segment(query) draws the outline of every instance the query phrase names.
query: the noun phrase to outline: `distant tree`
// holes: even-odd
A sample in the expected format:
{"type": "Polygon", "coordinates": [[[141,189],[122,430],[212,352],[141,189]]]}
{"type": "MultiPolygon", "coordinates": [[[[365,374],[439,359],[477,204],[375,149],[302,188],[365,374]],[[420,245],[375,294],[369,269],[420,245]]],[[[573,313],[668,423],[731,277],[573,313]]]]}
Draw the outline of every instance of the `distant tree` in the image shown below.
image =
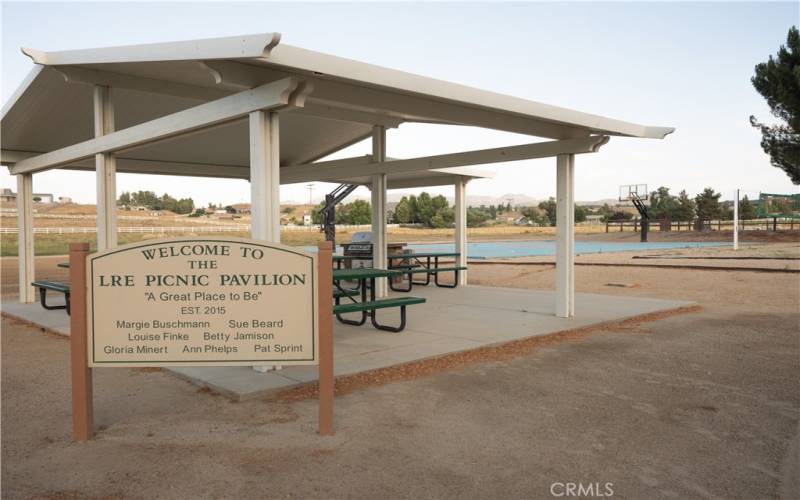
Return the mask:
{"type": "MultiPolygon", "coordinates": [[[[292,213],[294,209],[295,208],[291,206],[287,206],[281,209],[281,213],[286,214],[288,214],[287,215],[292,213]]],[[[226,206],[225,209],[227,212],[229,208],[233,208],[229,206],[226,206]]]]}
{"type": "Polygon", "coordinates": [[[588,210],[584,207],[576,204],[574,210],[574,220],[576,223],[583,222],[587,221],[587,216],[588,210]]]}
{"type": "Polygon", "coordinates": [[[317,206],[312,209],[311,214],[313,224],[317,225],[321,224],[322,220],[321,211],[325,206],[325,202],[321,201],[317,206]]]}
{"type": "Polygon", "coordinates": [[[437,195],[431,199],[431,203],[435,213],[445,209],[449,208],[449,204],[446,198],[442,195],[437,195]]]}
{"type": "Polygon", "coordinates": [[[415,213],[417,222],[421,223],[426,226],[430,226],[432,218],[435,214],[435,210],[431,196],[426,192],[422,192],[416,199],[415,213]]]}
{"type": "Polygon", "coordinates": [[[124,206],[130,206],[131,204],[131,197],[129,192],[123,192],[118,199],[117,205],[124,206]]]}
{"type": "Polygon", "coordinates": [[[371,204],[364,200],[356,200],[348,205],[349,219],[347,223],[357,225],[369,224],[371,221],[371,204]]]}
{"type": "Polygon", "coordinates": [[[468,227],[477,227],[482,225],[486,223],[490,219],[490,215],[488,210],[483,206],[479,207],[468,207],[467,212],[467,223],[468,227]]]}
{"type": "Polygon", "coordinates": [[[705,188],[703,192],[695,196],[696,212],[698,219],[707,220],[718,219],[721,215],[720,203],[719,202],[722,193],[717,193],[711,188],[705,188]]]}
{"type": "Polygon", "coordinates": [[[597,214],[602,216],[601,221],[606,222],[614,215],[614,210],[606,203],[597,210],[597,214]]]}
{"type": "Polygon", "coordinates": [[[531,222],[535,224],[549,224],[549,222],[539,209],[536,207],[524,207],[520,209],[520,214],[531,222]]]}
{"type": "Polygon", "coordinates": [[[729,205],[724,203],[720,205],[720,211],[719,220],[733,220],[733,209],[732,204],[729,205]]]}
{"type": "Polygon", "coordinates": [[[396,223],[405,224],[413,222],[413,215],[412,206],[408,198],[404,196],[401,199],[395,207],[394,212],[394,219],[396,223]]]}
{"type": "Polygon", "coordinates": [[[742,220],[750,220],[756,218],[756,208],[754,204],[750,200],[746,194],[740,201],[739,208],[739,218],[742,220]]]}
{"type": "Polygon", "coordinates": [[[662,186],[655,191],[651,192],[650,197],[650,206],[648,210],[649,218],[658,220],[663,219],[672,220],[677,212],[678,206],[678,201],[675,196],[669,193],[669,188],[662,186]]]}
{"type": "Polygon", "coordinates": [[[551,197],[546,201],[542,201],[538,206],[539,209],[545,213],[547,220],[551,226],[556,226],[556,203],[555,199],[551,197]]]}
{"type": "Polygon", "coordinates": [[[158,196],[152,191],[139,191],[134,193],[130,193],[130,199],[131,203],[137,206],[143,206],[149,208],[154,209],[156,205],[160,205],[160,200],[158,196]]]}
{"type": "Polygon", "coordinates": [[[685,190],[682,190],[679,195],[677,202],[677,206],[671,218],[671,220],[686,222],[692,221],[694,219],[696,210],[695,203],[688,195],[685,190]]]}
{"type": "Polygon", "coordinates": [[[613,221],[624,221],[629,220],[633,218],[633,216],[631,213],[624,211],[615,211],[608,220],[613,221]]]}
{"type": "MultiPolygon", "coordinates": [[[[174,212],[182,215],[191,213],[194,208],[194,203],[192,198],[182,199],[178,200],[175,206],[174,212]]],[[[228,213],[233,213],[232,211],[228,213]]]]}
{"type": "Polygon", "coordinates": [[[755,74],[751,79],[753,86],[766,100],[772,114],[782,122],[771,126],[758,122],[754,116],[750,117],[751,125],[761,131],[762,136],[761,147],[771,158],[772,165],[785,171],[795,185],[800,184],[800,32],[793,25],[788,33],[786,46],[781,46],[775,58],[770,55],[767,62],[756,65],[755,74]]]}
{"type": "Polygon", "coordinates": [[[411,223],[415,223],[419,222],[419,219],[417,203],[417,199],[415,195],[410,195],[408,199],[411,215],[411,223]]]}

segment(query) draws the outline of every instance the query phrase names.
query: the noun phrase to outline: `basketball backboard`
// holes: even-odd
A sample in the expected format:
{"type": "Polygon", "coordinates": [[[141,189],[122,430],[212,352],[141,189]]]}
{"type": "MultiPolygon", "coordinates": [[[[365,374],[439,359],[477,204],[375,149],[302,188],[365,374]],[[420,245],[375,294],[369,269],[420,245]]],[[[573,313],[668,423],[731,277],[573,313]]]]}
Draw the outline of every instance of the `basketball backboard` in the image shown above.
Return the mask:
{"type": "Polygon", "coordinates": [[[630,201],[634,198],[638,198],[642,200],[647,200],[649,197],[649,193],[647,188],[647,184],[635,184],[633,185],[621,185],[619,188],[619,201],[630,201]]]}

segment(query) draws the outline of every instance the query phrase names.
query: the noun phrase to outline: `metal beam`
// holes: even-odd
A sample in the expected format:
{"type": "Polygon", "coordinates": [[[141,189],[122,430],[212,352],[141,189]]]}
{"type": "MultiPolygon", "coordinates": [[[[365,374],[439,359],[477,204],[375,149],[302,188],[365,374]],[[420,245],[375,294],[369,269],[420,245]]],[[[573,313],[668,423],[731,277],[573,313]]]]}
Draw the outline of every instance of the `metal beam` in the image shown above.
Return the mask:
{"type": "Polygon", "coordinates": [[[583,138],[543,142],[523,145],[471,151],[457,153],[383,162],[372,162],[368,164],[343,162],[336,164],[324,162],[282,168],[282,180],[287,183],[314,181],[325,181],[334,182],[341,179],[370,175],[399,173],[438,169],[551,157],[563,154],[571,154],[592,153],[598,151],[600,147],[608,142],[609,136],[592,136],[583,138]]]}
{"type": "Polygon", "coordinates": [[[58,66],[50,68],[61,74],[67,82],[71,83],[106,86],[110,87],[151,93],[191,99],[199,101],[209,101],[221,98],[234,93],[234,91],[217,87],[213,79],[209,75],[208,87],[181,83],[107,71],[76,66],[58,66]]]}
{"type": "Polygon", "coordinates": [[[289,113],[311,116],[333,120],[374,125],[380,125],[389,128],[395,128],[402,124],[403,120],[382,115],[330,105],[320,105],[307,102],[303,108],[293,108],[289,113]]]}
{"type": "MultiPolygon", "coordinates": [[[[249,165],[230,165],[189,162],[181,162],[162,160],[153,160],[116,156],[118,173],[204,177],[244,179],[249,179],[249,165]]],[[[37,156],[43,153],[11,150],[1,150],[0,163],[7,166],[12,165],[24,159],[37,156]]],[[[94,158],[81,160],[58,168],[62,170],[95,171],[94,158]]]]}
{"type": "Polygon", "coordinates": [[[18,162],[10,169],[12,174],[31,173],[69,164],[98,154],[114,152],[217,125],[237,119],[259,110],[272,110],[291,105],[302,106],[306,94],[311,91],[311,87],[303,85],[298,79],[285,79],[245,91],[143,123],[112,133],[18,162]]]}

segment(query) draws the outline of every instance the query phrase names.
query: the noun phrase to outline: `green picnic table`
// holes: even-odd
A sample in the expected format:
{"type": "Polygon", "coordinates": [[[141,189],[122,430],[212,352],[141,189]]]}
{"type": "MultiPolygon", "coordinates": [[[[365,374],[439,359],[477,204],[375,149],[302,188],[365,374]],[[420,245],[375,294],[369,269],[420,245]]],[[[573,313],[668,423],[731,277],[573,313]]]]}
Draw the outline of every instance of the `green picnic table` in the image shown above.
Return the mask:
{"type": "MultiPolygon", "coordinates": [[[[70,314],[70,286],[68,282],[57,281],[53,280],[35,280],[30,284],[39,291],[40,297],[40,305],[47,310],[64,309],[66,310],[67,314],[70,314]],[[48,291],[63,294],[66,302],[62,305],[49,305],[47,301],[47,295],[48,291]]],[[[69,263],[57,263],[57,267],[66,268],[70,268],[69,263]]]]}
{"type": "Polygon", "coordinates": [[[424,298],[416,297],[393,297],[382,299],[376,299],[375,292],[376,288],[375,279],[380,278],[389,278],[403,274],[401,270],[370,268],[359,268],[355,269],[333,269],[334,290],[336,301],[334,312],[338,320],[345,324],[356,326],[363,326],[369,317],[372,324],[376,329],[394,332],[401,332],[405,327],[407,306],[426,302],[424,298]],[[396,327],[380,324],[377,320],[377,309],[391,308],[400,307],[400,325],[396,327]],[[359,286],[354,290],[360,290],[361,302],[355,300],[352,288],[348,289],[341,284],[346,281],[357,281],[359,286]],[[343,314],[356,312],[361,314],[360,320],[352,320],[342,317],[343,314]],[[349,299],[347,303],[342,304],[337,294],[344,298],[349,299]]]}
{"type": "Polygon", "coordinates": [[[387,256],[388,263],[390,269],[402,270],[407,277],[407,286],[402,288],[391,282],[390,287],[393,291],[406,292],[411,290],[413,285],[429,285],[432,274],[437,287],[454,288],[458,286],[458,280],[459,272],[467,269],[467,266],[448,265],[450,266],[440,266],[439,258],[457,258],[461,254],[457,252],[420,252],[414,253],[387,256]],[[454,272],[454,281],[452,285],[445,284],[438,281],[438,275],[443,272],[454,272]],[[425,273],[425,281],[414,281],[413,275],[425,273]],[[407,262],[394,265],[393,262],[398,260],[407,262]],[[424,264],[421,259],[426,259],[424,264]]]}

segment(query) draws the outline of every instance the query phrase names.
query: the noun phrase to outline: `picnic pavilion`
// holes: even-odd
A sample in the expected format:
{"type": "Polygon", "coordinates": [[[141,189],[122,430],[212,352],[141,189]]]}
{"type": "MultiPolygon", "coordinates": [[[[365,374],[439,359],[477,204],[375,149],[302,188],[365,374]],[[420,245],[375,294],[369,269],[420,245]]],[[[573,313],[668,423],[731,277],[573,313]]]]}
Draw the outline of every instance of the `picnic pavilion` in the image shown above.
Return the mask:
{"type": "MultiPolygon", "coordinates": [[[[386,189],[442,185],[454,185],[457,265],[466,265],[466,185],[470,179],[485,176],[470,166],[554,156],[557,173],[557,278],[554,311],[558,317],[574,316],[574,166],[577,155],[597,152],[612,136],[663,139],[673,128],[645,126],[485,91],[287,45],[278,33],[262,34],[128,46],[47,52],[24,47],[22,51],[36,65],[2,109],[2,162],[18,180],[20,302],[34,302],[34,272],[32,194],[33,174],[56,168],[96,171],[98,248],[103,249],[117,245],[116,172],[249,179],[251,187],[252,238],[275,242],[280,240],[280,184],[316,181],[362,184],[371,189],[375,267],[386,267],[386,189]],[[414,122],[487,128],[532,136],[529,144],[406,159],[386,159],[386,130],[414,122]],[[327,161],[325,157],[364,139],[372,140],[372,155],[327,161]]],[[[460,285],[467,284],[467,272],[459,274],[460,285]]],[[[379,284],[379,295],[386,294],[385,283],[379,284]]]]}

